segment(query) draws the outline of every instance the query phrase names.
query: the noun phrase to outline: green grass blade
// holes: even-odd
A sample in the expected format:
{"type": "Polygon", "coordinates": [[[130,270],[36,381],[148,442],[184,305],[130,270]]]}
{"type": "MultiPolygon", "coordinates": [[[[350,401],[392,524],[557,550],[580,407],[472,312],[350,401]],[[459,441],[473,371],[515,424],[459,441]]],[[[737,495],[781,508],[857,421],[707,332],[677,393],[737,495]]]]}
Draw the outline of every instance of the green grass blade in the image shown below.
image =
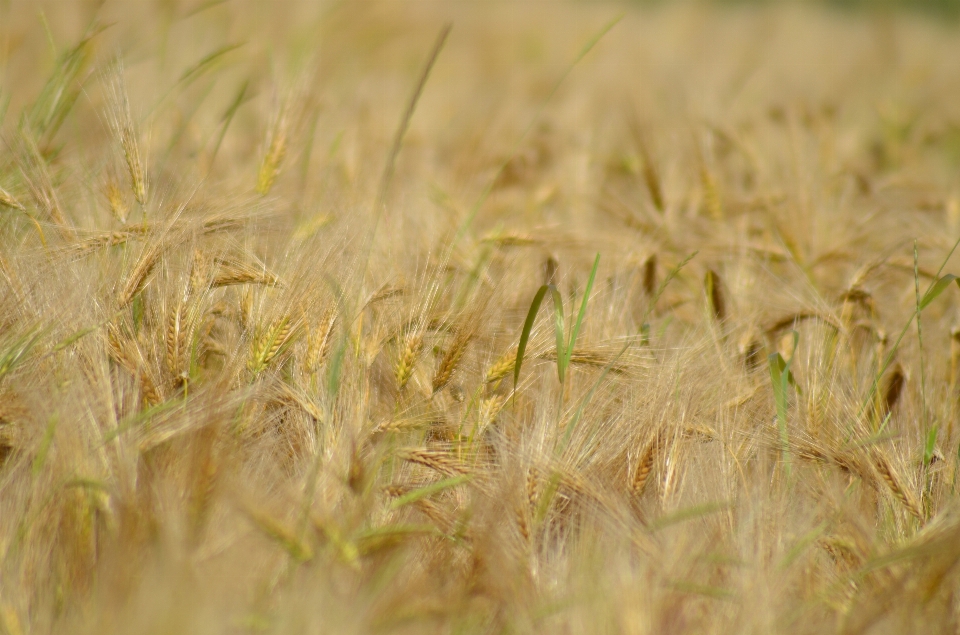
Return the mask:
{"type": "Polygon", "coordinates": [[[523,359],[533,325],[535,321],[537,313],[544,297],[549,289],[549,285],[544,285],[539,288],[536,294],[528,312],[521,334],[519,342],[514,370],[514,392],[518,383],[523,359]]]}
{"type": "Polygon", "coordinates": [[[914,318],[918,316],[920,311],[927,306],[949,286],[950,282],[958,278],[949,273],[941,278],[940,275],[955,252],[960,245],[960,238],[958,238],[942,261],[935,275],[936,281],[929,286],[922,297],[917,311],[912,314],[904,326],[894,344],[887,354],[880,369],[877,373],[865,399],[864,399],[858,412],[858,418],[862,417],[871,404],[884,374],[890,366],[898,350],[899,346],[910,327],[914,318]],[[946,283],[941,284],[944,279],[948,279],[946,283]],[[934,290],[939,286],[939,290],[934,290]]]}
{"type": "Polygon", "coordinates": [[[213,149],[210,153],[210,160],[207,166],[208,173],[220,150],[220,146],[223,142],[223,138],[227,135],[227,130],[233,121],[233,117],[248,98],[247,95],[247,89],[250,85],[250,80],[246,80],[240,88],[230,105],[224,113],[220,120],[222,124],[220,127],[220,132],[217,136],[217,142],[213,145],[213,149]]]}
{"type": "Polygon", "coordinates": [[[409,492],[395,499],[390,505],[390,509],[397,509],[403,506],[414,503],[422,499],[468,482],[473,479],[471,475],[466,474],[447,478],[409,492]]]}
{"type": "Polygon", "coordinates": [[[229,44],[223,46],[204,57],[192,66],[182,73],[175,83],[167,90],[145,116],[150,117],[176,90],[185,90],[189,85],[202,76],[212,70],[216,63],[228,54],[244,46],[246,42],[242,42],[237,44],[229,44]]]}
{"type": "Polygon", "coordinates": [[[918,307],[918,313],[931,304],[951,283],[956,282],[960,288],[960,278],[952,274],[947,274],[937,280],[928,290],[920,301],[918,307]]]}
{"type": "Polygon", "coordinates": [[[695,250],[676,266],[670,270],[656,290],[648,305],[640,322],[643,324],[647,324],[647,319],[663,293],[671,282],[679,273],[699,252],[695,250]]]}
{"type": "Polygon", "coordinates": [[[566,349],[565,361],[565,365],[569,365],[572,354],[585,314],[592,287],[594,283],[600,260],[600,254],[598,253],[592,268],[581,304],[577,319],[570,335],[569,343],[566,349]]]}
{"type": "Polygon", "coordinates": [[[564,344],[565,332],[565,325],[562,298],[557,288],[552,284],[548,286],[551,293],[554,305],[554,318],[557,353],[557,367],[559,380],[562,386],[565,380],[566,370],[569,364],[569,356],[564,344]]]}
{"type": "Polygon", "coordinates": [[[923,461],[924,466],[928,466],[931,464],[935,451],[938,434],[938,426],[934,425],[930,429],[927,434],[925,442],[923,461]]]}
{"type": "MultiPolygon", "coordinates": [[[[789,394],[789,387],[793,386],[798,394],[803,394],[790,369],[793,359],[793,355],[789,361],[785,360],[779,352],[769,354],[768,360],[774,394],[781,448],[788,476],[790,472],[789,449],[789,441],[787,425],[787,418],[789,394]]],[[[799,335],[796,331],[792,331],[794,342],[793,349],[795,353],[799,339],[799,335]]]]}
{"type": "Polygon", "coordinates": [[[35,327],[18,337],[13,338],[12,341],[4,343],[3,349],[0,349],[0,380],[26,359],[28,355],[41,338],[42,332],[41,328],[35,327]]]}
{"type": "Polygon", "coordinates": [[[692,506],[680,509],[674,512],[664,515],[650,523],[650,530],[656,531],[666,527],[711,515],[715,513],[726,511],[732,507],[731,503],[727,501],[717,501],[692,506]]]}

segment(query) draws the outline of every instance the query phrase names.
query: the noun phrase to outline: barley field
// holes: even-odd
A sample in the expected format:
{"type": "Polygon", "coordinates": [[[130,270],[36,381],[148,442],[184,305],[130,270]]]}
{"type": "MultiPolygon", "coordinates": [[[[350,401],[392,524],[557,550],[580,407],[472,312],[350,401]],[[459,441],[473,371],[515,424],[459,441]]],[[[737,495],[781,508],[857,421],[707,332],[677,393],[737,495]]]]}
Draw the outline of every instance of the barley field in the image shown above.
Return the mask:
{"type": "Polygon", "coordinates": [[[0,634],[434,633],[817,634],[957,633],[960,629],[960,282],[960,26],[948,12],[795,3],[342,1],[0,1],[0,634]]]}

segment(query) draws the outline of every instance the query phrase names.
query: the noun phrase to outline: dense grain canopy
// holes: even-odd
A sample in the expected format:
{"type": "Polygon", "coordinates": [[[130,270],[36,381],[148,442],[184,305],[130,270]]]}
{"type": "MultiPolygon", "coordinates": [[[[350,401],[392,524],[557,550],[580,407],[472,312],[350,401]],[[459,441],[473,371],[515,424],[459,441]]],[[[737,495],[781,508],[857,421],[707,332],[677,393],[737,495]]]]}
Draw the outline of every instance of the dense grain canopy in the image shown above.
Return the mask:
{"type": "Polygon", "coordinates": [[[0,9],[0,633],[865,633],[954,632],[960,612],[960,513],[956,491],[960,406],[960,254],[960,38],[947,13],[873,12],[808,3],[203,2],[11,2],[0,9]]]}

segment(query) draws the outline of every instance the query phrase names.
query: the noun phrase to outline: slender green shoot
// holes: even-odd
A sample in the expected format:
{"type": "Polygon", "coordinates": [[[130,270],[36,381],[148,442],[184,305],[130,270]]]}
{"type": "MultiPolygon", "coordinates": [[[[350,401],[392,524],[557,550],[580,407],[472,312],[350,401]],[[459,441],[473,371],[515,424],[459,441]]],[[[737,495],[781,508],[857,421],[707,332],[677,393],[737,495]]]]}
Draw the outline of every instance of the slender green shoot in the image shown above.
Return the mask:
{"type": "Polygon", "coordinates": [[[521,333],[514,370],[514,394],[519,380],[522,363],[536,317],[545,295],[550,292],[554,306],[554,314],[558,376],[561,386],[565,385],[566,376],[576,342],[586,311],[587,305],[599,264],[600,254],[597,254],[594,263],[581,304],[576,322],[568,336],[565,331],[563,302],[561,295],[555,285],[551,284],[540,286],[535,296],[529,310],[521,333]]]}
{"type": "Polygon", "coordinates": [[[227,131],[230,126],[237,111],[243,103],[249,99],[247,92],[249,85],[249,80],[245,80],[234,99],[221,118],[221,124],[217,139],[211,152],[207,167],[207,174],[211,171],[215,160],[227,131]]]}
{"type": "Polygon", "coordinates": [[[527,315],[520,337],[514,369],[514,394],[519,380],[522,363],[537,314],[544,298],[548,292],[552,294],[555,310],[555,325],[558,360],[558,372],[562,384],[564,378],[562,367],[563,349],[564,345],[563,338],[563,316],[562,299],[559,292],[553,284],[541,286],[535,295],[527,315]]]}
{"type": "Polygon", "coordinates": [[[934,277],[934,281],[930,284],[920,300],[915,311],[910,317],[904,326],[890,350],[887,354],[881,367],[877,373],[865,398],[858,412],[858,419],[862,417],[864,413],[870,405],[879,387],[880,382],[892,363],[900,344],[908,331],[913,320],[955,281],[960,288],[960,278],[952,274],[940,275],[960,243],[959,237],[942,262],[934,277]]]}
{"type": "Polygon", "coordinates": [[[390,509],[397,509],[406,505],[413,504],[420,500],[449,489],[453,488],[470,481],[473,477],[469,474],[465,474],[449,478],[444,479],[406,493],[393,500],[390,505],[390,509]]]}
{"type": "Polygon", "coordinates": [[[924,358],[922,334],[921,313],[921,301],[919,285],[919,272],[917,240],[915,238],[913,251],[914,261],[914,274],[916,306],[916,322],[918,338],[921,385],[921,419],[922,429],[926,430],[928,426],[925,384],[925,377],[924,358]]]}
{"type": "Polygon", "coordinates": [[[600,255],[598,252],[595,259],[581,304],[577,319],[569,338],[565,353],[564,370],[569,366],[575,344],[582,325],[591,291],[594,283],[600,260],[600,255]]]}
{"type": "Polygon", "coordinates": [[[796,353],[796,349],[799,338],[799,334],[795,331],[791,331],[793,335],[793,345],[794,353],[789,360],[785,360],[779,352],[772,353],[768,356],[768,360],[775,401],[782,456],[788,478],[791,473],[787,419],[789,400],[789,387],[793,387],[799,394],[803,394],[790,369],[796,353]]]}

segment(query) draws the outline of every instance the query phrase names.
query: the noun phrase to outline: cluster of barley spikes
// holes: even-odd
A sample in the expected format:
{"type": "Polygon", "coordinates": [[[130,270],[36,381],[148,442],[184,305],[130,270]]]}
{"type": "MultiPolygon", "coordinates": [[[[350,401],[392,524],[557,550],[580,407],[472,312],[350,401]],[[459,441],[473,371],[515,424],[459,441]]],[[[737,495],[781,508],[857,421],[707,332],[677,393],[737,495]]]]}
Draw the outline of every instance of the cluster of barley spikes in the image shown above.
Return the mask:
{"type": "Polygon", "coordinates": [[[0,634],[65,633],[954,633],[960,628],[960,511],[957,488],[960,400],[960,260],[952,250],[960,229],[960,50],[956,27],[905,14],[834,13],[797,3],[733,9],[687,4],[491,3],[25,2],[0,3],[0,634]]]}

